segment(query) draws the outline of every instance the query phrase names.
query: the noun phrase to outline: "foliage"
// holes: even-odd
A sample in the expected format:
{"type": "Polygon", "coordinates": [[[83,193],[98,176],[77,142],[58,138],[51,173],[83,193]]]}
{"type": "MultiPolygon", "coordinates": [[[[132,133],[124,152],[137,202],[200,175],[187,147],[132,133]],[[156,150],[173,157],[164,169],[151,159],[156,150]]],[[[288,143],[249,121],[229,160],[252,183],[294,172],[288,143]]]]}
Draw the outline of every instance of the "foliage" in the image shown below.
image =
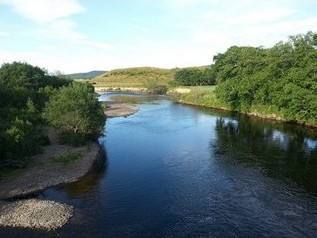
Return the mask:
{"type": "Polygon", "coordinates": [[[44,116],[49,124],[61,130],[66,143],[74,144],[73,138],[93,138],[99,134],[103,127],[104,123],[104,114],[102,106],[98,101],[97,95],[95,94],[94,89],[89,83],[72,83],[71,85],[64,87],[51,97],[44,111],[44,116]]]}
{"type": "Polygon", "coordinates": [[[274,107],[285,119],[315,124],[317,123],[317,49],[316,34],[310,32],[305,35],[299,35],[291,37],[288,42],[280,42],[273,47],[268,49],[248,47],[232,47],[223,54],[220,54],[215,57],[215,68],[219,85],[216,90],[216,94],[219,99],[229,104],[232,109],[239,111],[250,111],[258,105],[263,105],[267,107],[274,107]]]}
{"type": "Polygon", "coordinates": [[[161,95],[166,94],[167,90],[167,86],[165,85],[160,85],[158,79],[146,79],[144,83],[145,88],[147,88],[147,92],[151,94],[157,94],[161,95]]]}
{"type": "Polygon", "coordinates": [[[41,116],[41,112],[48,97],[44,89],[48,86],[52,91],[68,83],[63,79],[49,75],[43,70],[25,63],[15,62],[11,64],[4,64],[0,69],[0,167],[20,167],[25,165],[28,157],[40,151],[40,145],[44,142],[41,128],[43,123],[41,116]]]}
{"type": "Polygon", "coordinates": [[[175,74],[175,79],[173,82],[174,85],[183,86],[197,86],[210,85],[214,85],[216,82],[216,75],[215,70],[211,67],[196,67],[194,68],[186,68],[177,70],[175,74]]]}

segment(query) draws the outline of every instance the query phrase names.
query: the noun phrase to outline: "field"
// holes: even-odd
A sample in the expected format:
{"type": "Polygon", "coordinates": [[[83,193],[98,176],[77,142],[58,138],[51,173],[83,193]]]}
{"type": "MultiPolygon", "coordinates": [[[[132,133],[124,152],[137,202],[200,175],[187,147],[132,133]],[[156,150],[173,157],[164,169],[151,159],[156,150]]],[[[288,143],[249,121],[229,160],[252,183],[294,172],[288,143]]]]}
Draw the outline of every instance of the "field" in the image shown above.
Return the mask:
{"type": "Polygon", "coordinates": [[[160,85],[167,85],[174,77],[175,70],[164,69],[156,68],[144,67],[139,68],[135,68],[119,69],[111,71],[96,77],[90,81],[96,87],[118,87],[122,88],[126,87],[133,88],[146,88],[147,84],[155,82],[155,84],[160,85]]]}

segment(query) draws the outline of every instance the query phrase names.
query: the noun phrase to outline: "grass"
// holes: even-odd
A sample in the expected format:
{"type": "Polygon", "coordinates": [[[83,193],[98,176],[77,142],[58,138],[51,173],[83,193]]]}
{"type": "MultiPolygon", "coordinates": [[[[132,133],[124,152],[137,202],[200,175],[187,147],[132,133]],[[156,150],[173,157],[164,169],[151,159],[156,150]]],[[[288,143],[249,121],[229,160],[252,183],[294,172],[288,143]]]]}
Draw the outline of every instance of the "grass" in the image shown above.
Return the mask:
{"type": "Polygon", "coordinates": [[[174,77],[175,70],[164,69],[147,67],[142,67],[138,68],[119,69],[111,71],[96,77],[90,81],[96,87],[121,87],[142,88],[146,88],[147,82],[152,81],[156,81],[158,85],[167,85],[174,77]]]}
{"type": "Polygon", "coordinates": [[[0,180],[2,179],[9,178],[13,178],[19,176],[24,170],[24,168],[3,168],[1,169],[0,170],[0,180]]]}
{"type": "Polygon", "coordinates": [[[207,107],[223,109],[230,109],[230,106],[222,102],[216,97],[215,92],[216,86],[194,86],[192,87],[179,87],[182,89],[189,89],[189,92],[185,93],[176,93],[172,91],[171,89],[169,94],[178,101],[183,103],[202,106],[207,107]]]}
{"type": "Polygon", "coordinates": [[[79,153],[71,152],[67,152],[65,153],[60,155],[54,158],[54,162],[62,163],[64,164],[68,164],[75,161],[79,160],[81,158],[81,154],[79,153]]]}
{"type": "MultiPolygon", "coordinates": [[[[176,100],[182,103],[213,108],[226,110],[233,111],[232,107],[228,104],[219,100],[216,96],[215,92],[216,86],[195,86],[193,87],[181,87],[178,89],[189,89],[187,93],[177,93],[173,92],[178,88],[171,89],[169,94],[176,100]]],[[[262,105],[252,105],[251,108],[245,109],[241,108],[238,112],[263,118],[287,121],[287,116],[286,118],[285,113],[274,106],[262,105]]]]}

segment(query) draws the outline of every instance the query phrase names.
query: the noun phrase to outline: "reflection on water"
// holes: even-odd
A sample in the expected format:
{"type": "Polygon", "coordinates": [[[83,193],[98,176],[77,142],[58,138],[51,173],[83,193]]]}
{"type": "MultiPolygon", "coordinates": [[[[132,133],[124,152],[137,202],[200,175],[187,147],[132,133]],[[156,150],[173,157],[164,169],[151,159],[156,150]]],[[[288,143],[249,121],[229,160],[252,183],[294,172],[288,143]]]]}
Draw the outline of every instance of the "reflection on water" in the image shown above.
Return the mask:
{"type": "MultiPolygon", "coordinates": [[[[54,232],[41,232],[12,229],[0,229],[0,237],[134,237],[138,238],[147,237],[255,237],[317,237],[317,140],[312,132],[299,126],[273,122],[205,109],[180,105],[165,99],[144,97],[139,103],[140,110],[135,114],[127,118],[114,118],[107,121],[105,136],[100,139],[100,144],[107,149],[107,160],[79,182],[46,190],[41,197],[70,204],[75,207],[75,214],[68,225],[54,232]]],[[[109,100],[108,94],[100,100],[109,100]]]]}
{"type": "Polygon", "coordinates": [[[108,164],[107,156],[106,155],[106,151],[102,154],[103,158],[98,158],[98,159],[94,165],[94,166],[90,172],[80,180],[76,182],[69,184],[64,185],[61,189],[67,194],[69,198],[74,198],[78,196],[81,196],[88,193],[97,188],[100,184],[101,179],[105,177],[108,164]]]}
{"type": "Polygon", "coordinates": [[[241,163],[245,165],[260,168],[268,175],[277,178],[285,180],[290,179],[302,186],[308,191],[317,194],[317,139],[308,138],[297,130],[286,130],[282,131],[276,128],[267,126],[264,127],[262,121],[253,121],[251,124],[249,118],[241,117],[239,122],[221,118],[217,119],[216,125],[217,139],[212,144],[212,150],[222,158],[235,163],[241,163]]]}

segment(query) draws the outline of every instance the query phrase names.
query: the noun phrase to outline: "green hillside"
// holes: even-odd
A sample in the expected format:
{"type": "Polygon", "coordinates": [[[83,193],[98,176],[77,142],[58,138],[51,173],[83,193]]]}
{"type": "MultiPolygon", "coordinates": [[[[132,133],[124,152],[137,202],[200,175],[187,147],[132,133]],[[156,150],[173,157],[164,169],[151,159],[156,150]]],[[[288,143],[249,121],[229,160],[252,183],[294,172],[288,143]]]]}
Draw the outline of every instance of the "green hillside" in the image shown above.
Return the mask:
{"type": "Polygon", "coordinates": [[[106,73],[96,77],[90,81],[97,87],[135,87],[140,88],[145,87],[150,82],[155,82],[159,85],[167,85],[169,81],[173,80],[174,76],[175,70],[147,67],[141,67],[137,68],[117,69],[116,70],[110,71],[106,73]]]}

